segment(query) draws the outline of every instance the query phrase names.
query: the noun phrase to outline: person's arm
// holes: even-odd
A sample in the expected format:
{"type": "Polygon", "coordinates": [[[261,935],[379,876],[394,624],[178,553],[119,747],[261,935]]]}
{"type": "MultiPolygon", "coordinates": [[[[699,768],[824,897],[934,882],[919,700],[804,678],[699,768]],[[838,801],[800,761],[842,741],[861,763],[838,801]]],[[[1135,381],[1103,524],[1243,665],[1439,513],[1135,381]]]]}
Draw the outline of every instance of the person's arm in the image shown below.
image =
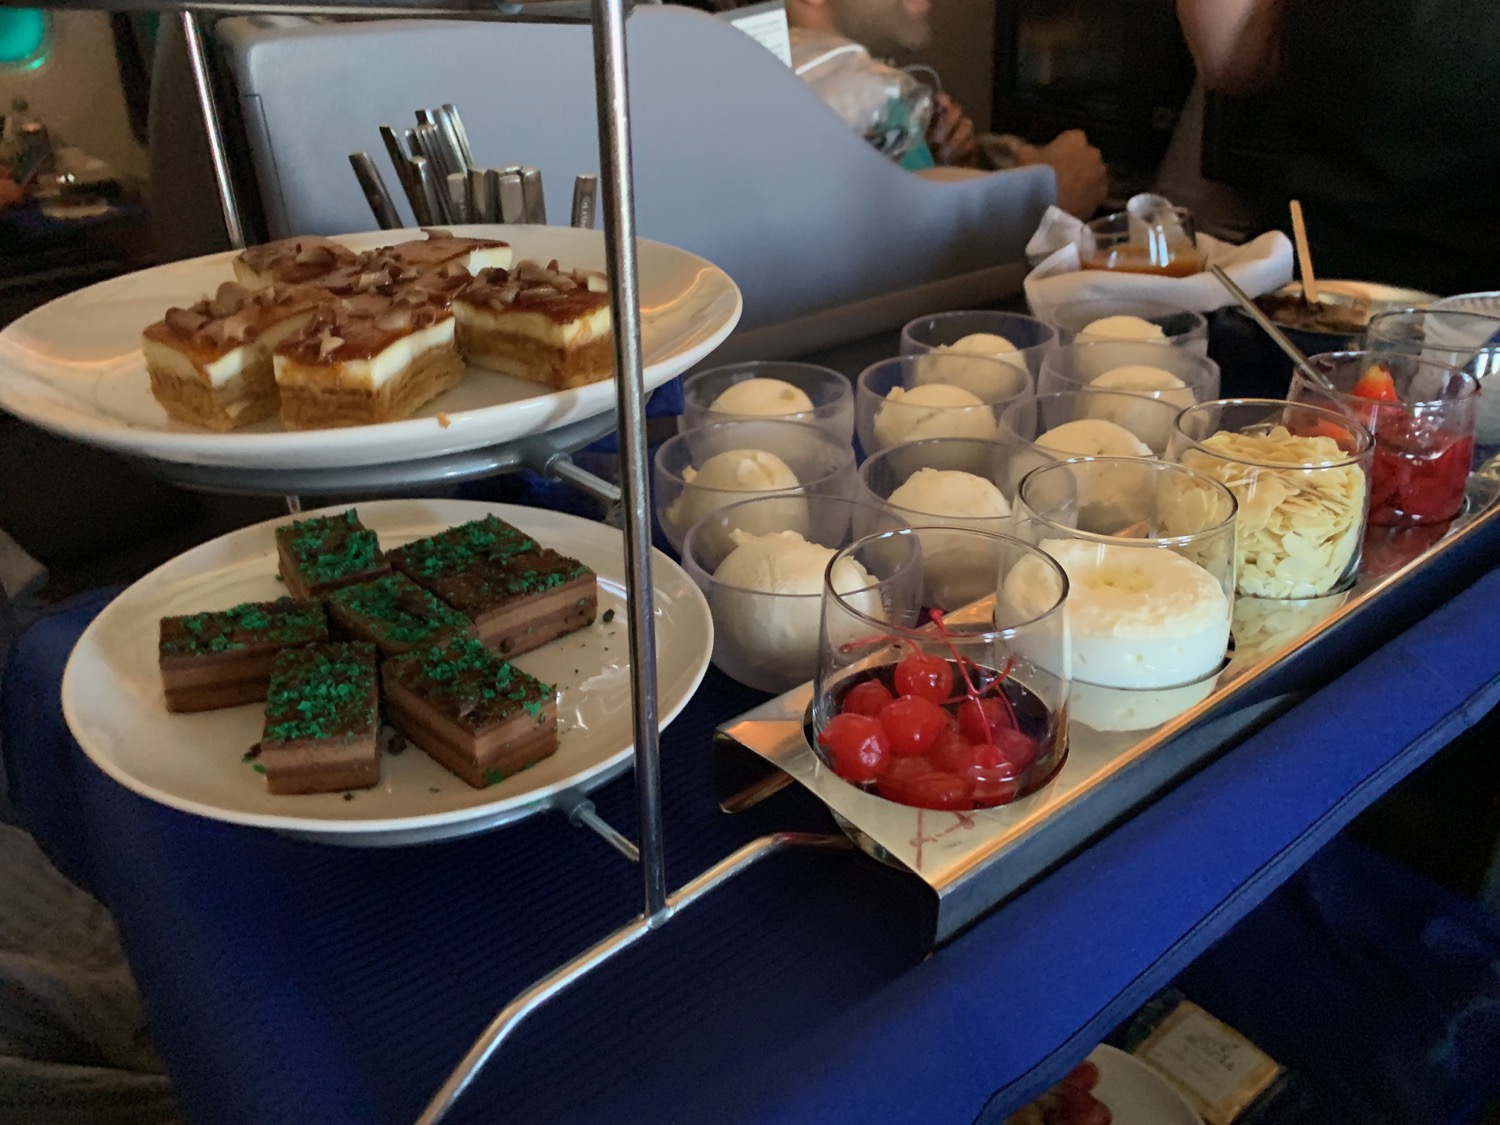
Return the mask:
{"type": "Polygon", "coordinates": [[[1229,94],[1247,93],[1265,86],[1274,75],[1279,51],[1279,24],[1285,0],[1177,0],[1177,13],[1200,76],[1208,89],[1229,94]]]}

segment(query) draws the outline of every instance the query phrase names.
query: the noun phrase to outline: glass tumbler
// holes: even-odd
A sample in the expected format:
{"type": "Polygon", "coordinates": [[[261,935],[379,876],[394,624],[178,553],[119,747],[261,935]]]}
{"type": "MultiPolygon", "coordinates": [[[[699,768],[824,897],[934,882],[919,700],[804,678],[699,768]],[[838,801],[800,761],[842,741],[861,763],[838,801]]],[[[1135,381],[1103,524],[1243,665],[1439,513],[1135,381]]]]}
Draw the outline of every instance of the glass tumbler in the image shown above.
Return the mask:
{"type": "Polygon", "coordinates": [[[679,432],[731,418],[770,417],[815,425],[840,444],[852,444],[854,428],[854,401],[852,381],[838,371],[811,364],[762,360],[716,367],[694,373],[684,380],[684,411],[678,420],[679,432]],[[803,397],[786,392],[788,386],[803,397]]]}
{"type": "Polygon", "coordinates": [[[1169,442],[1173,421],[1182,407],[1175,402],[1147,395],[1088,388],[1041,394],[1016,400],[1001,413],[999,436],[1029,442],[1056,458],[1079,456],[1163,456],[1169,442]]]}
{"type": "Polygon", "coordinates": [[[952,352],[931,352],[880,361],[862,372],[855,383],[856,431],[865,456],[905,442],[941,437],[994,438],[999,410],[1016,398],[1032,392],[1035,380],[1025,363],[952,352]]]}
{"type": "Polygon", "coordinates": [[[1207,320],[1202,314],[1157,301],[1113,297],[1109,298],[1087,298],[1059,305],[1048,321],[1059,330],[1059,344],[1085,343],[1105,340],[1138,343],[1150,342],[1165,343],[1206,355],[1209,335],[1207,320]]]}
{"type": "MultiPolygon", "coordinates": [[[[1483,385],[1500,367],[1500,307],[1481,300],[1473,305],[1459,304],[1464,298],[1443,298],[1425,310],[1392,311],[1372,317],[1362,344],[1366,351],[1412,355],[1465,370],[1483,385]]],[[[1477,443],[1488,448],[1500,445],[1500,381],[1488,393],[1480,397],[1475,432],[1477,443]]]]}
{"type": "Polygon", "coordinates": [[[834,556],[828,574],[850,565],[864,575],[863,585],[836,588],[825,580],[819,663],[811,715],[813,744],[821,762],[846,781],[896,803],[922,808],[962,811],[1001,805],[1036,790],[1058,771],[1066,754],[1069,651],[1063,608],[1068,588],[1067,576],[1049,556],[1013,537],[965,529],[899,529],[862,538],[834,556]],[[967,553],[987,555],[990,595],[971,606],[936,605],[924,582],[923,556],[930,531],[949,537],[967,553]],[[1016,606],[995,594],[1009,582],[1025,588],[1030,597],[1016,606]]]}
{"type": "Polygon", "coordinates": [[[1044,355],[1057,342],[1057,332],[1054,327],[1034,317],[1017,313],[988,310],[968,310],[939,313],[914,319],[903,327],[901,335],[901,355],[910,355],[950,351],[962,354],[983,355],[1025,365],[1034,378],[1044,355]]]}
{"type": "Polygon", "coordinates": [[[1474,434],[1479,411],[1479,385],[1472,375],[1424,355],[1369,351],[1327,353],[1309,358],[1310,364],[1334,385],[1333,392],[1318,385],[1300,370],[1294,369],[1289,398],[1293,401],[1334,407],[1346,412],[1374,435],[1375,447],[1370,472],[1370,523],[1381,527],[1443,523],[1461,511],[1474,452],[1474,434]],[[1395,396],[1390,398],[1370,398],[1371,393],[1395,396]]]}
{"type": "Polygon", "coordinates": [[[1182,412],[1175,421],[1169,457],[1228,486],[1237,500],[1236,537],[1237,592],[1242,595],[1278,599],[1319,597],[1337,591],[1353,579],[1359,564],[1359,549],[1366,522],[1373,437],[1343,411],[1301,403],[1267,399],[1228,399],[1201,403],[1182,412]]]}

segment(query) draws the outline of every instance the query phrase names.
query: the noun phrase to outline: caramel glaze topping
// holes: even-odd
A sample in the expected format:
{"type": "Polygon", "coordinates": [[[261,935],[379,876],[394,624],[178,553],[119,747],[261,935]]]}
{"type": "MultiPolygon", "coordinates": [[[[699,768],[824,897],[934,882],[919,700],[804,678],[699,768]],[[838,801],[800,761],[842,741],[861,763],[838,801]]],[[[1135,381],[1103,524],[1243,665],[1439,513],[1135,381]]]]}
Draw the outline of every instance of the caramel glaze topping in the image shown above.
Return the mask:
{"type": "Polygon", "coordinates": [[[394,297],[366,294],[334,299],[321,306],[308,323],[277,348],[276,354],[308,366],[327,365],[373,358],[398,340],[452,317],[449,311],[432,303],[425,294],[417,291],[405,291],[394,297]]]}
{"type": "Polygon", "coordinates": [[[384,252],[404,264],[422,271],[429,271],[438,266],[466,257],[474,251],[509,246],[504,241],[458,237],[445,230],[425,228],[426,241],[416,240],[389,247],[384,252]]]}
{"type": "Polygon", "coordinates": [[[274,281],[290,284],[304,284],[333,270],[353,263],[355,255],[345,247],[331,240],[318,236],[304,236],[269,243],[244,250],[239,259],[250,269],[259,274],[269,274],[274,281]]]}
{"type": "Polygon", "coordinates": [[[318,292],[297,286],[278,284],[252,291],[231,280],[221,284],[213,297],[206,297],[187,308],[169,308],[162,320],[148,327],[144,333],[151,339],[165,343],[184,342],[204,350],[225,353],[254,340],[266,329],[287,319],[310,311],[324,299],[318,292]]]}
{"type": "Polygon", "coordinates": [[[566,324],[608,306],[610,301],[607,283],[602,274],[578,269],[563,272],[555,259],[543,266],[533,261],[523,261],[510,269],[492,268],[482,270],[473,283],[458,298],[466,304],[493,311],[510,310],[539,313],[560,324],[566,324]]]}

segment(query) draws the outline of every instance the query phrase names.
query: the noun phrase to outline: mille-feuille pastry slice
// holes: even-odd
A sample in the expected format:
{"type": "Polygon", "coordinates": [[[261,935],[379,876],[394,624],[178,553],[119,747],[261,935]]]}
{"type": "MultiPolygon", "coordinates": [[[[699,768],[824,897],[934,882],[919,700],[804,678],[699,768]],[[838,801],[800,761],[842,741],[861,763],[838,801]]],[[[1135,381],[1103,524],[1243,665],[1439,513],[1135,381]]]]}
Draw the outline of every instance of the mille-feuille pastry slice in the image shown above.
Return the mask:
{"type": "Polygon", "coordinates": [[[206,298],[187,308],[170,308],[162,319],[143,331],[142,348],[153,395],[172,418],[224,433],[276,414],[279,402],[271,358],[275,347],[310,322],[319,304],[327,299],[321,294],[281,284],[254,290],[226,281],[212,298],[206,298]]]}
{"type": "Polygon", "coordinates": [[[485,269],[451,304],[458,321],[459,348],[471,363],[562,390],[602,381],[613,374],[614,349],[609,291],[603,275],[583,270],[562,271],[555,260],[544,266],[525,260],[512,269],[485,269]]]}
{"type": "Polygon", "coordinates": [[[460,264],[472,275],[477,276],[481,270],[494,267],[507,268],[512,262],[511,246],[503,241],[456,236],[445,230],[424,228],[425,239],[418,239],[383,248],[383,252],[405,265],[413,267],[422,272],[433,272],[452,264],[460,264]]]}
{"type": "Polygon", "coordinates": [[[260,288],[277,283],[295,285],[306,284],[332,271],[352,264],[357,256],[341,244],[320,236],[302,236],[281,240],[246,249],[233,260],[233,267],[237,281],[249,288],[260,288]]]}
{"type": "Polygon", "coordinates": [[[333,299],[318,309],[309,323],[275,350],[274,367],[283,424],[289,430],[328,428],[401,420],[460,381],[466,368],[455,345],[455,322],[451,312],[427,301],[418,293],[406,293],[391,299],[372,295],[333,299]]]}

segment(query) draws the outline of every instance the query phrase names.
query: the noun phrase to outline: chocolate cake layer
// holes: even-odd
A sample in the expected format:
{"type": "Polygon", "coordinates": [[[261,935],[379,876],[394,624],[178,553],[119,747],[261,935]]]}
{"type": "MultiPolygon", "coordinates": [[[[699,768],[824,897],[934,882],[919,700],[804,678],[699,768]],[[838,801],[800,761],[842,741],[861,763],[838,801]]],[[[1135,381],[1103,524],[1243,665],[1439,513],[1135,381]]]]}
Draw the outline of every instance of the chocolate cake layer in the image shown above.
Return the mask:
{"type": "Polygon", "coordinates": [[[390,567],[380,549],[376,533],[362,526],[355,508],[338,515],[293,522],[276,530],[280,574],[290,592],[299,597],[320,598],[339,588],[368,581],[389,572],[390,567]]]}
{"type": "Polygon", "coordinates": [[[190,712],[233,706],[265,699],[274,661],[283,649],[328,641],[328,627],[321,604],[284,598],[274,602],[246,603],[227,610],[163,618],[160,623],[159,660],[167,710],[174,712],[190,712]]]}
{"type": "Polygon", "coordinates": [[[298,794],[370,787],[379,781],[378,731],[379,727],[375,646],[361,643],[332,643],[287,650],[278,655],[267,694],[265,725],[258,756],[272,794],[298,794]]]}
{"type": "Polygon", "coordinates": [[[555,638],[591,624],[597,611],[597,575],[582,563],[543,546],[518,529],[492,515],[395,549],[387,554],[393,566],[474,621],[481,641],[511,657],[530,651],[555,638]]]}
{"type": "Polygon", "coordinates": [[[433,644],[448,634],[474,635],[474,625],[470,619],[445,604],[403,574],[393,573],[372,581],[345,587],[333,593],[327,601],[335,635],[340,638],[375,643],[383,657],[398,656],[417,646],[433,644]]]}
{"type": "Polygon", "coordinates": [[[499,657],[473,638],[453,638],[438,645],[426,646],[385,664],[382,674],[387,713],[398,730],[442,765],[476,788],[486,787],[556,752],[556,691],[499,657]]]}

